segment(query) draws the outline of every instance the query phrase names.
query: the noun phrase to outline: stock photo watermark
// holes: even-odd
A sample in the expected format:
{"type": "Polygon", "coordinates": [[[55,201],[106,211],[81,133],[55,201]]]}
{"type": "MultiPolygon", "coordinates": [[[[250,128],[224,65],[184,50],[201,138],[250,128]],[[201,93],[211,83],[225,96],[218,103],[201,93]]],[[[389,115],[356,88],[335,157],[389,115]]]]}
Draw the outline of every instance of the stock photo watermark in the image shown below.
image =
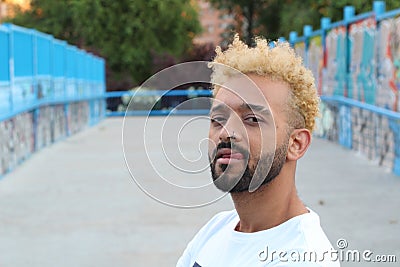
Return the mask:
{"type": "Polygon", "coordinates": [[[259,261],[264,262],[271,262],[275,261],[286,262],[335,262],[339,261],[342,262],[354,262],[377,263],[397,263],[397,256],[393,254],[376,254],[370,249],[361,250],[355,249],[348,249],[348,241],[343,238],[337,239],[336,245],[337,249],[333,248],[325,251],[311,251],[303,250],[305,251],[293,250],[288,251],[282,250],[272,250],[267,246],[259,252],[258,257],[259,261]]]}

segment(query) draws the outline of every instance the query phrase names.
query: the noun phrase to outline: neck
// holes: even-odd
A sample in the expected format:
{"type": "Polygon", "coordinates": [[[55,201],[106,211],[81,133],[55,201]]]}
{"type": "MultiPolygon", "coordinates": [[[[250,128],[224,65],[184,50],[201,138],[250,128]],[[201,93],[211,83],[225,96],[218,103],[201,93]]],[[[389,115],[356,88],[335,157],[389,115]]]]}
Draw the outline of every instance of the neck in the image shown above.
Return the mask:
{"type": "Polygon", "coordinates": [[[284,167],[276,178],[268,184],[263,186],[251,193],[249,192],[231,193],[235,208],[239,216],[240,220],[236,230],[242,232],[255,232],[265,230],[276,226],[294,217],[308,212],[308,211],[298,196],[296,191],[294,175],[295,171],[288,171],[284,167]]]}

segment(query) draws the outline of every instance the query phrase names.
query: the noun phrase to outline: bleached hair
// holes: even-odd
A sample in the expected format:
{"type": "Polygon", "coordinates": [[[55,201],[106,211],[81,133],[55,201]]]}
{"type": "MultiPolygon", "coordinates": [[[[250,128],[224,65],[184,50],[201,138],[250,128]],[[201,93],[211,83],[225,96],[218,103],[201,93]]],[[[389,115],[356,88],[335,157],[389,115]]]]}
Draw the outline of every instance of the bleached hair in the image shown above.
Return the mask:
{"type": "Polygon", "coordinates": [[[213,70],[211,81],[214,85],[214,97],[219,89],[219,85],[223,84],[230,75],[233,75],[234,72],[229,73],[229,68],[219,67],[224,65],[245,74],[256,74],[270,79],[276,81],[286,82],[290,88],[290,95],[288,103],[288,109],[289,124],[294,127],[299,128],[304,127],[312,132],[315,125],[315,119],[319,114],[319,99],[315,85],[312,72],[304,66],[301,57],[297,56],[293,48],[286,42],[274,42],[271,47],[268,41],[260,37],[255,38],[255,47],[250,47],[241,41],[237,34],[229,48],[223,52],[219,46],[216,50],[216,56],[210,64],[213,70]]]}

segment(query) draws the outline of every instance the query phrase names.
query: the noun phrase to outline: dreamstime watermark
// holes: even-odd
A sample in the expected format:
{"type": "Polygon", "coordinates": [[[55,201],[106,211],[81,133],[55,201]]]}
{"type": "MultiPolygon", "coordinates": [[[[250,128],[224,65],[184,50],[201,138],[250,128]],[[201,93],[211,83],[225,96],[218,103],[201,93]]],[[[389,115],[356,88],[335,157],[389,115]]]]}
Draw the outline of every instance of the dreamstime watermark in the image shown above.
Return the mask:
{"type": "Polygon", "coordinates": [[[301,250],[303,251],[295,250],[272,250],[267,246],[259,252],[258,259],[262,262],[271,262],[275,261],[286,262],[334,262],[338,261],[343,262],[355,262],[378,263],[393,263],[397,262],[397,256],[392,254],[375,254],[371,249],[361,250],[353,249],[355,250],[348,249],[348,244],[347,239],[341,238],[336,241],[337,249],[331,248],[329,250],[313,251],[301,250]]]}

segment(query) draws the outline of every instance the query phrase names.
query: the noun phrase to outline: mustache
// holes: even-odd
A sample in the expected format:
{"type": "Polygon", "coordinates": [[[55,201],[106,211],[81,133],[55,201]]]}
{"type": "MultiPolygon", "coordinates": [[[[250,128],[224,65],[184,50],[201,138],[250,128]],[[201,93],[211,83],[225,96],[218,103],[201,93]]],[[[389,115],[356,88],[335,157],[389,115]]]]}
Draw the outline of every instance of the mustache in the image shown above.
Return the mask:
{"type": "Polygon", "coordinates": [[[212,152],[211,154],[210,161],[215,161],[217,152],[221,149],[227,148],[240,153],[244,156],[244,158],[248,159],[249,155],[249,151],[246,149],[234,143],[230,142],[220,142],[217,146],[212,152]]]}

